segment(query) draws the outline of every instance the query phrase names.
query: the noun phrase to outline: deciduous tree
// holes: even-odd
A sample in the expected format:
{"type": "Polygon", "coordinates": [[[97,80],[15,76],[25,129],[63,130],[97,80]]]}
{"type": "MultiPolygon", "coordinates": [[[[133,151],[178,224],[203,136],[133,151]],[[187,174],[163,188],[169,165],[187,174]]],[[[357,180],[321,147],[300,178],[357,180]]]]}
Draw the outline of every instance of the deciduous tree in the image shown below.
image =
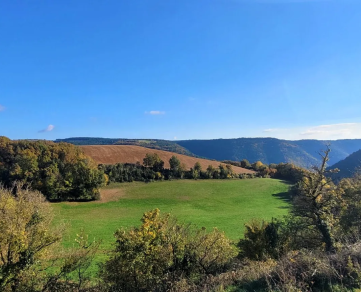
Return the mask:
{"type": "Polygon", "coordinates": [[[251,166],[250,162],[246,159],[244,159],[239,163],[241,163],[241,167],[246,168],[250,168],[251,166]]]}
{"type": "Polygon", "coordinates": [[[173,155],[170,159],[169,161],[170,167],[171,172],[176,173],[178,170],[181,164],[180,160],[175,156],[173,155]]]}
{"type": "Polygon", "coordinates": [[[94,161],[89,157],[85,155],[79,147],[65,143],[55,143],[48,141],[28,141],[24,140],[16,141],[12,141],[4,137],[0,137],[0,182],[10,188],[15,181],[21,181],[24,186],[29,186],[33,189],[38,190],[50,200],[56,201],[67,200],[91,200],[99,198],[99,187],[105,183],[105,178],[102,171],[98,169],[94,161]]]}
{"type": "Polygon", "coordinates": [[[328,148],[321,153],[322,162],[320,167],[314,167],[313,171],[307,172],[303,178],[299,183],[297,188],[298,194],[295,199],[293,205],[293,214],[301,218],[312,227],[318,231],[325,246],[325,250],[328,252],[334,252],[336,248],[336,242],[335,231],[339,225],[340,216],[343,203],[343,189],[336,186],[326,175],[328,171],[326,169],[329,158],[330,149],[328,148]]]}
{"type": "Polygon", "coordinates": [[[53,227],[53,218],[51,206],[39,192],[30,190],[17,183],[12,190],[0,187],[0,291],[28,292],[43,291],[60,291],[54,288],[59,285],[59,281],[65,284],[70,273],[77,271],[78,282],[71,284],[80,288],[84,286],[84,271],[88,268],[98,246],[87,243],[83,234],[78,237],[79,248],[75,248],[70,251],[62,252],[59,246],[64,228],[53,227]]]}

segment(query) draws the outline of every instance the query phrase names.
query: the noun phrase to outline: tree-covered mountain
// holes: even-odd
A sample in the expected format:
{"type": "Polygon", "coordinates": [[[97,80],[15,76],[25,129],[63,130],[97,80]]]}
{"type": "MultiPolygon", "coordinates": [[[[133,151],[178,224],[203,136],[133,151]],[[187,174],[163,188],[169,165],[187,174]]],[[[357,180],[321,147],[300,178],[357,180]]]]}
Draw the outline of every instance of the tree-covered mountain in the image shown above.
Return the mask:
{"type": "Polygon", "coordinates": [[[54,142],[66,142],[78,145],[135,145],[153,149],[164,150],[186,155],[200,157],[222,161],[226,160],[239,161],[246,159],[252,163],[259,160],[266,164],[275,163],[292,163],[298,166],[304,167],[308,167],[319,164],[320,160],[319,152],[325,149],[326,145],[330,145],[331,150],[329,165],[333,165],[361,148],[361,139],[337,140],[333,141],[313,140],[304,140],[294,141],[282,140],[274,138],[248,138],[226,139],[204,140],[187,140],[175,141],[152,139],[137,139],[105,138],[78,137],[74,138],[59,139],[54,142]]]}
{"type": "Polygon", "coordinates": [[[83,137],[73,137],[75,138],[58,139],[54,142],[65,142],[80,146],[81,145],[134,145],[152,149],[162,150],[176,153],[195,157],[195,155],[183,147],[176,143],[172,141],[167,140],[151,139],[134,139],[112,138],[105,138],[83,137]]]}
{"type": "Polygon", "coordinates": [[[330,167],[331,169],[338,168],[339,172],[335,174],[331,175],[334,177],[339,179],[342,178],[351,177],[356,174],[356,173],[361,171],[361,149],[353,153],[344,159],[335,164],[330,167]]]}
{"type": "Polygon", "coordinates": [[[112,145],[116,143],[119,139],[120,138],[112,138],[84,137],[70,137],[72,138],[59,139],[55,139],[57,140],[53,141],[57,143],[64,142],[76,145],[112,145]]]}
{"type": "Polygon", "coordinates": [[[237,139],[194,140],[189,140],[177,141],[178,144],[198,156],[219,160],[231,160],[238,161],[245,159],[254,162],[259,160],[266,164],[273,163],[289,162],[304,167],[308,167],[320,163],[320,156],[317,154],[329,144],[331,149],[329,165],[335,164],[357,150],[361,149],[361,139],[328,141],[316,140],[308,140],[290,141],[271,138],[239,138],[237,139]]]}

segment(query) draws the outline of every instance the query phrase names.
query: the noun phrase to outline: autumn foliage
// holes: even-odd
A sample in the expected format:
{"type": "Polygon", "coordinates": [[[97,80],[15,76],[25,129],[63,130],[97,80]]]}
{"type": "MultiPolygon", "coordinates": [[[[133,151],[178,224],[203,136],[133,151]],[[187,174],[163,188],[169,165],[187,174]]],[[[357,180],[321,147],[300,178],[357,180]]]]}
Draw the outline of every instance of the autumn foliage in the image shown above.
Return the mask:
{"type": "Polygon", "coordinates": [[[52,225],[53,215],[51,206],[39,192],[29,190],[19,183],[16,183],[13,189],[6,189],[0,186],[0,291],[32,292],[69,291],[79,291],[86,283],[86,272],[99,244],[88,243],[86,237],[80,232],[76,240],[78,246],[71,249],[63,250],[60,245],[65,227],[52,225]],[[72,273],[76,273],[73,278],[68,277],[72,273]]]}
{"type": "Polygon", "coordinates": [[[167,291],[183,279],[195,282],[200,281],[204,276],[221,273],[236,254],[236,250],[229,239],[225,237],[224,233],[214,229],[211,233],[203,229],[198,229],[190,225],[181,224],[168,215],[161,215],[159,210],[155,209],[144,214],[142,218],[142,226],[128,230],[120,229],[115,233],[116,245],[111,257],[102,268],[102,278],[111,291],[167,291]]]}
{"type": "Polygon", "coordinates": [[[90,200],[97,199],[99,195],[98,189],[103,183],[105,179],[103,173],[97,169],[97,165],[76,146],[65,143],[55,143],[47,141],[29,141],[23,140],[17,141],[13,141],[5,137],[0,137],[0,181],[6,186],[10,188],[15,181],[22,182],[24,186],[27,186],[39,191],[51,201],[76,200],[90,200]]]}

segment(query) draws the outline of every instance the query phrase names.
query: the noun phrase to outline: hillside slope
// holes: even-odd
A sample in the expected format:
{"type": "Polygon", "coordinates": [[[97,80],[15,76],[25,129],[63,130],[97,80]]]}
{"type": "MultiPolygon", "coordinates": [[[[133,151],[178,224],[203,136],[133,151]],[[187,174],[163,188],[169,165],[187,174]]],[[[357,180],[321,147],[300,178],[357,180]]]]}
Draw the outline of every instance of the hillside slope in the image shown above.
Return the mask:
{"type": "Polygon", "coordinates": [[[141,146],[147,148],[168,151],[189,156],[195,156],[195,155],[183,147],[176,143],[172,141],[167,140],[151,139],[133,139],[111,138],[103,138],[81,137],[73,137],[75,138],[58,139],[54,141],[58,143],[61,142],[65,142],[76,145],[80,146],[81,145],[130,145],[141,146]]]}
{"type": "Polygon", "coordinates": [[[249,138],[227,139],[203,140],[188,140],[174,141],[151,139],[141,139],[99,138],[79,137],[77,138],[59,139],[55,142],[66,142],[78,145],[134,145],[148,148],[173,152],[179,154],[218,160],[218,161],[227,160],[239,161],[243,159],[248,159],[251,163],[259,160],[266,164],[273,163],[290,162],[302,167],[308,167],[316,165],[320,163],[320,156],[317,154],[329,144],[332,150],[330,157],[329,165],[335,164],[361,148],[361,139],[338,140],[334,141],[310,140],[289,141],[272,138],[249,138]]]}
{"type": "MultiPolygon", "coordinates": [[[[210,164],[214,167],[218,167],[221,162],[192,157],[180,154],[160,150],[144,148],[144,147],[129,145],[89,145],[85,146],[80,146],[86,154],[93,158],[97,163],[105,164],[126,163],[134,163],[138,162],[142,163],[143,159],[147,153],[154,153],[158,154],[161,159],[165,162],[165,168],[169,168],[169,160],[173,155],[177,156],[180,161],[186,165],[187,169],[191,169],[197,161],[199,161],[204,171],[210,164]]],[[[254,173],[254,171],[248,170],[243,168],[232,166],[234,172],[239,173],[254,173]]]]}
{"type": "Polygon", "coordinates": [[[343,160],[335,164],[330,167],[331,169],[336,168],[340,170],[337,174],[333,174],[333,177],[340,179],[341,178],[351,177],[358,172],[361,171],[361,150],[360,150],[353,153],[349,156],[343,160]]]}
{"type": "Polygon", "coordinates": [[[305,140],[293,141],[281,140],[273,138],[240,138],[236,139],[195,140],[175,141],[180,145],[188,150],[198,156],[219,160],[232,160],[239,161],[245,158],[251,162],[259,160],[267,164],[272,163],[289,162],[304,167],[308,167],[319,164],[320,160],[318,153],[322,150],[329,144],[332,150],[329,163],[331,165],[336,163],[361,148],[361,139],[328,141],[314,140],[305,140]]]}

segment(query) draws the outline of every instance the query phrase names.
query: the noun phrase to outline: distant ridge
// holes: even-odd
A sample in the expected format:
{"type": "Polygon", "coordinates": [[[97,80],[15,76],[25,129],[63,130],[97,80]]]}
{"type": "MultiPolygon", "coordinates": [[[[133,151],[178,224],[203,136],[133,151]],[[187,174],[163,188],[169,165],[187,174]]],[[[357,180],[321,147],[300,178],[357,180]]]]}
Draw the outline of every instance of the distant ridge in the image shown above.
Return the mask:
{"type": "Polygon", "coordinates": [[[356,173],[361,171],[361,150],[358,150],[347,157],[343,160],[342,160],[335,164],[330,167],[331,169],[338,168],[339,172],[331,176],[338,179],[344,178],[351,177],[355,175],[356,173]]]}
{"type": "Polygon", "coordinates": [[[104,138],[82,137],[73,137],[75,138],[58,139],[54,142],[65,142],[80,146],[81,145],[135,145],[147,148],[168,151],[176,153],[195,157],[195,155],[183,147],[173,141],[157,139],[136,139],[114,138],[104,138]]]}
{"type": "Polygon", "coordinates": [[[282,140],[274,138],[239,138],[237,139],[194,140],[175,141],[180,145],[187,149],[196,155],[218,160],[233,160],[238,161],[244,159],[254,162],[259,160],[266,164],[286,162],[307,168],[316,165],[320,163],[320,157],[318,153],[329,145],[331,149],[329,165],[332,165],[345,158],[352,153],[361,149],[361,139],[328,141],[318,140],[304,140],[294,141],[282,140]]]}
{"type": "Polygon", "coordinates": [[[58,139],[54,142],[66,142],[78,145],[135,145],[153,149],[168,151],[189,156],[200,157],[221,161],[226,160],[241,161],[239,160],[246,159],[252,163],[259,160],[266,164],[275,163],[292,163],[298,166],[309,168],[320,163],[320,158],[318,154],[321,150],[325,149],[326,145],[330,145],[331,150],[329,165],[332,165],[344,159],[352,153],[361,149],[361,139],[337,140],[333,141],[315,140],[302,140],[294,141],[282,140],[274,138],[246,138],[224,139],[202,140],[185,140],[175,141],[152,139],[136,139],[106,138],[74,137],[76,138],[58,139]]]}

